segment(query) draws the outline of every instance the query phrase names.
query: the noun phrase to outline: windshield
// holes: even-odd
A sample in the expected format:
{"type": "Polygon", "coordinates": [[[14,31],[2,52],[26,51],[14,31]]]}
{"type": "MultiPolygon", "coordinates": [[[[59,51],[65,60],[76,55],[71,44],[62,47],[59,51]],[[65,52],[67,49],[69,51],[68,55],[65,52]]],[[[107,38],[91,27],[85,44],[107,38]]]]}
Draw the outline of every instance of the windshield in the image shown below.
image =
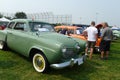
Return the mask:
{"type": "Polygon", "coordinates": [[[76,30],[76,34],[82,34],[83,33],[83,29],[81,28],[77,28],[76,30]]]}
{"type": "Polygon", "coordinates": [[[52,25],[46,23],[34,22],[29,22],[29,25],[32,31],[35,32],[39,31],[42,32],[54,32],[54,29],[52,25]]]}

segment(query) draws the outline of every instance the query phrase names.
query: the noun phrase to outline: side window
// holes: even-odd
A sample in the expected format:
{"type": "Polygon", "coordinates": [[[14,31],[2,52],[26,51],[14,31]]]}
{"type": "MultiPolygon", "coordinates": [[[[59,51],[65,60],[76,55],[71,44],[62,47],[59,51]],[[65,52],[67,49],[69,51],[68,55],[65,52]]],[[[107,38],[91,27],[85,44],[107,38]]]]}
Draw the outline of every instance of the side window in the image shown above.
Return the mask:
{"type": "Polygon", "coordinates": [[[14,28],[16,30],[23,30],[24,32],[25,24],[26,23],[22,23],[20,22],[16,24],[14,28]]]}
{"type": "Polygon", "coordinates": [[[13,25],[14,27],[15,22],[10,22],[8,26],[9,29],[12,29],[13,25]]]}

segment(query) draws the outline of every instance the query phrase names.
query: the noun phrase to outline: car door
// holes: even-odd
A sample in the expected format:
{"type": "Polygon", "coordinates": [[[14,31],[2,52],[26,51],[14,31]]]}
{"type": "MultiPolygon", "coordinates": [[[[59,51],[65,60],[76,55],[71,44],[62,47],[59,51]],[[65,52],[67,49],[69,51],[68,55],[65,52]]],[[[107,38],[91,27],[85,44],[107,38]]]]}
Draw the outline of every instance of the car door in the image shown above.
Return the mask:
{"type": "Polygon", "coordinates": [[[7,43],[10,48],[18,52],[24,54],[22,55],[27,55],[24,53],[27,53],[28,49],[29,41],[27,31],[25,29],[27,26],[28,25],[24,22],[17,22],[12,29],[8,31],[7,38],[7,43]]]}

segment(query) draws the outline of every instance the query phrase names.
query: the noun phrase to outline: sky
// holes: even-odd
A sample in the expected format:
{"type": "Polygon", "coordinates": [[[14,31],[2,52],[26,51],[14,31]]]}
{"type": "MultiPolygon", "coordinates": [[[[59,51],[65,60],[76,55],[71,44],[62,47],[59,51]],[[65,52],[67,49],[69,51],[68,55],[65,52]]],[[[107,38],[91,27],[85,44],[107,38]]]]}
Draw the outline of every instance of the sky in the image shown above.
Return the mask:
{"type": "Polygon", "coordinates": [[[56,15],[72,15],[72,23],[83,24],[90,24],[91,21],[96,21],[97,25],[98,24],[102,22],[108,22],[109,25],[114,26],[120,26],[120,9],[119,11],[120,5],[120,0],[0,0],[0,12],[14,13],[18,12],[33,13],[34,13],[51,12],[56,15]]]}

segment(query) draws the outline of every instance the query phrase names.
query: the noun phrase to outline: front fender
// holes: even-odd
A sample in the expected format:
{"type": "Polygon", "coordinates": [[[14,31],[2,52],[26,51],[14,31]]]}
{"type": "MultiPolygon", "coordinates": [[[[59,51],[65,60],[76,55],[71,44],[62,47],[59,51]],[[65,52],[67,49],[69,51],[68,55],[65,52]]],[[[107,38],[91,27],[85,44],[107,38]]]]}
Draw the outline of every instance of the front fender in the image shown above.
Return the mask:
{"type": "Polygon", "coordinates": [[[86,41],[81,39],[75,38],[74,39],[79,43],[80,47],[80,51],[83,52],[85,51],[86,45],[86,41]]]}
{"type": "MultiPolygon", "coordinates": [[[[60,52],[59,48],[58,50],[55,50],[49,47],[45,47],[41,46],[37,45],[39,46],[32,46],[29,51],[29,56],[32,49],[35,49],[41,52],[45,55],[47,59],[50,64],[53,63],[54,63],[60,59],[62,55],[63,54],[58,53],[60,52]]],[[[34,54],[33,52],[32,54],[34,54]]]]}

